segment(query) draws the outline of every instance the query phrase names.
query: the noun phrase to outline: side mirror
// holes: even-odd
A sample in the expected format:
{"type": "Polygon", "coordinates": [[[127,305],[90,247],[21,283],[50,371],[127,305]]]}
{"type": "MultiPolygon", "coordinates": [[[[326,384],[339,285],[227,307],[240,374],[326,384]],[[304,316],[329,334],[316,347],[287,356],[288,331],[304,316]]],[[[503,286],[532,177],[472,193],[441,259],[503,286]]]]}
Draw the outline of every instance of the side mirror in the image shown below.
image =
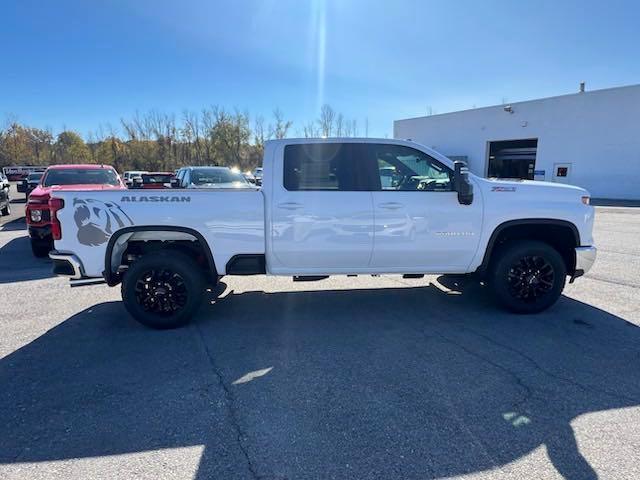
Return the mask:
{"type": "Polygon", "coordinates": [[[180,184],[179,179],[175,178],[171,178],[170,182],[171,188],[180,188],[180,184]]]}
{"type": "Polygon", "coordinates": [[[465,162],[461,161],[454,161],[454,189],[458,194],[458,200],[461,205],[470,205],[473,201],[473,186],[468,177],[468,168],[465,162]]]}

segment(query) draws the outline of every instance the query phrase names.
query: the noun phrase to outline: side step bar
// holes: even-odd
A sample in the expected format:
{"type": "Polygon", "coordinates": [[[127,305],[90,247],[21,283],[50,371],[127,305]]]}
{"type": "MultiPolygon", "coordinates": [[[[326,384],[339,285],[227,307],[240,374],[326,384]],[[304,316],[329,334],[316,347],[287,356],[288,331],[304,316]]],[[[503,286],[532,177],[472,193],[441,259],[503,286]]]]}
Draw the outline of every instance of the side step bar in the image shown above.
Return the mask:
{"type": "Polygon", "coordinates": [[[83,278],[79,279],[70,279],[70,287],[76,287],[93,285],[106,284],[106,280],[102,278],[83,278]]]}
{"type": "Polygon", "coordinates": [[[324,279],[329,278],[329,276],[293,276],[293,281],[296,282],[306,282],[323,280],[324,279]]]}

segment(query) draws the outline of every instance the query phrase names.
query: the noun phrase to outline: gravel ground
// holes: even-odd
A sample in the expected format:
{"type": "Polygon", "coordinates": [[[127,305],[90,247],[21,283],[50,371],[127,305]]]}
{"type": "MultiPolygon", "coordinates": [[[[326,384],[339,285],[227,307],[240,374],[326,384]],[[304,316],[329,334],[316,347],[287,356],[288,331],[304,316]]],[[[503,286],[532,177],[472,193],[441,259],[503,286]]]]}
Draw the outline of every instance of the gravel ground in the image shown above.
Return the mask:
{"type": "Polygon", "coordinates": [[[471,285],[457,290],[436,277],[408,281],[396,275],[377,278],[333,278],[313,283],[294,283],[288,278],[245,277],[225,278],[221,298],[207,300],[192,326],[166,333],[148,330],[129,319],[119,299],[119,290],[101,286],[70,289],[64,279],[51,277],[49,261],[32,258],[22,219],[23,205],[13,204],[14,214],[0,229],[0,479],[137,478],[259,479],[502,478],[640,479],[640,279],[640,208],[598,208],[595,237],[601,251],[593,271],[572,285],[554,308],[537,316],[513,316],[494,307],[483,288],[471,285]]]}

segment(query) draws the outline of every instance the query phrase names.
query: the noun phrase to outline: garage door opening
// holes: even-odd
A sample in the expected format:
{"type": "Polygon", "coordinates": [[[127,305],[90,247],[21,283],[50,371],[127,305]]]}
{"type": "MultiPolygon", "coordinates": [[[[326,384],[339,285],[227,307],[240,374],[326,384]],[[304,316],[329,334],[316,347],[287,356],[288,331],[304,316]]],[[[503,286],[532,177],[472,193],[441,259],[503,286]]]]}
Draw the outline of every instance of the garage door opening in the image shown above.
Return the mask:
{"type": "Polygon", "coordinates": [[[520,140],[494,141],[489,143],[488,177],[501,178],[534,179],[535,165],[538,139],[524,139],[520,140]]]}

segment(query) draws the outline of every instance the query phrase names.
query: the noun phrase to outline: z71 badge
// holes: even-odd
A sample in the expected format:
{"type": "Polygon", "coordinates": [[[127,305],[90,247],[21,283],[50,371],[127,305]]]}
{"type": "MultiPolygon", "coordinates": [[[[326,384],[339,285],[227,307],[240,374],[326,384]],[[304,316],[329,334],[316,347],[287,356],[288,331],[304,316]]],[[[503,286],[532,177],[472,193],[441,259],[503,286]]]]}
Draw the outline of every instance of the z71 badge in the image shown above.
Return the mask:
{"type": "Polygon", "coordinates": [[[511,187],[503,186],[493,186],[491,190],[493,192],[514,192],[516,191],[516,187],[509,186],[511,187]]]}

